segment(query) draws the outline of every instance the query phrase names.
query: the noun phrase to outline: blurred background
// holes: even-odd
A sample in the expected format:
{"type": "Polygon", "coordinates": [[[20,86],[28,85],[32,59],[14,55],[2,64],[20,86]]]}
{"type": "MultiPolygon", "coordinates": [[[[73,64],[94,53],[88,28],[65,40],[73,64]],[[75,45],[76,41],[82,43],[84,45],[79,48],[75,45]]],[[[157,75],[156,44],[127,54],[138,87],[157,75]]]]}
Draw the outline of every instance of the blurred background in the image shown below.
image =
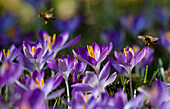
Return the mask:
{"type": "Polygon", "coordinates": [[[144,43],[136,37],[139,35],[149,35],[160,38],[158,44],[152,46],[153,52],[153,59],[150,63],[149,70],[151,72],[155,71],[159,66],[158,57],[162,60],[164,69],[166,70],[170,68],[170,4],[170,0],[1,0],[0,3],[1,10],[0,11],[0,49],[2,50],[3,48],[8,49],[11,44],[16,44],[14,45],[19,46],[25,38],[31,39],[32,41],[38,40],[38,31],[42,29],[48,32],[49,36],[55,33],[58,35],[65,31],[69,31],[70,35],[69,41],[80,34],[82,37],[78,43],[71,47],[61,51],[58,56],[66,55],[68,54],[72,55],[72,49],[77,50],[78,47],[82,47],[86,48],[86,45],[91,45],[96,41],[99,45],[103,44],[105,45],[112,41],[113,45],[113,50],[109,56],[114,57],[114,50],[119,51],[128,45],[134,47],[134,50],[138,50],[144,48],[144,43]],[[55,21],[49,21],[48,24],[42,24],[45,20],[38,17],[40,12],[46,12],[52,8],[54,9],[52,13],[55,18],[55,21]]]}

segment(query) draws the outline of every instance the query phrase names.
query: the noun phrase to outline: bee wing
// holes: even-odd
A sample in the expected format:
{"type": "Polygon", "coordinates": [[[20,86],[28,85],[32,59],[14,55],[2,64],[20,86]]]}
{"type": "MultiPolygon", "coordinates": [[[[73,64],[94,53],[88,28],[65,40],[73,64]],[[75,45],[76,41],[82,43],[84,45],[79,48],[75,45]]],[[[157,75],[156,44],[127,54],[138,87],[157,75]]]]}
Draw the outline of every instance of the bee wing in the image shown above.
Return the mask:
{"type": "Polygon", "coordinates": [[[145,39],[145,37],[143,36],[138,36],[138,38],[144,41],[145,39]]]}
{"type": "Polygon", "coordinates": [[[153,42],[156,42],[159,38],[151,38],[152,43],[153,42]]]}
{"type": "Polygon", "coordinates": [[[46,13],[51,13],[53,10],[53,8],[52,8],[48,10],[47,9],[46,13]]]}

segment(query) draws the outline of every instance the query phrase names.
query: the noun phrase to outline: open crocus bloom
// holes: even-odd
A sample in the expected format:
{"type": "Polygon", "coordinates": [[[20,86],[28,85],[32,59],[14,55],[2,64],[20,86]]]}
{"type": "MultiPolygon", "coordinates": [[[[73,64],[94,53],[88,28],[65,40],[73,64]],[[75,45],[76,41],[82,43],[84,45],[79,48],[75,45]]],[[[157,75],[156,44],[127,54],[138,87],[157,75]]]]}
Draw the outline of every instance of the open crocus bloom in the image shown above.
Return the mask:
{"type": "Polygon", "coordinates": [[[117,65],[121,66],[126,69],[128,73],[132,73],[131,72],[134,66],[140,62],[144,57],[146,53],[146,47],[144,47],[140,53],[136,56],[135,57],[134,52],[132,48],[128,46],[127,47],[123,49],[123,54],[121,55],[119,55],[115,50],[114,54],[117,60],[117,62],[115,61],[111,58],[109,58],[111,63],[113,64],[117,64],[117,65]]]}
{"type": "Polygon", "coordinates": [[[54,58],[58,52],[59,51],[62,49],[69,47],[73,45],[78,42],[81,36],[80,35],[75,38],[69,42],[67,43],[66,43],[69,37],[69,33],[67,32],[65,32],[61,34],[57,37],[56,38],[56,34],[53,34],[53,36],[50,36],[46,31],[40,30],[39,33],[39,38],[41,42],[44,46],[44,49],[50,51],[54,51],[54,58]]]}
{"type": "Polygon", "coordinates": [[[73,53],[77,59],[78,58],[81,62],[82,61],[88,64],[92,67],[93,67],[97,74],[99,69],[100,69],[100,65],[101,63],[106,57],[110,52],[112,49],[112,43],[109,43],[111,44],[105,46],[103,45],[99,46],[98,44],[94,42],[92,45],[92,46],[87,45],[87,49],[86,49],[79,47],[77,52],[76,53],[73,49],[73,53]]]}
{"type": "Polygon", "coordinates": [[[83,83],[77,83],[71,86],[72,87],[73,87],[75,91],[89,92],[96,93],[97,96],[101,94],[103,92],[105,92],[105,87],[113,82],[114,82],[115,78],[116,80],[117,74],[116,72],[114,73],[109,77],[110,71],[110,62],[107,62],[103,68],[102,69],[99,75],[97,75],[94,73],[90,71],[86,71],[85,78],[83,79],[83,83]]]}

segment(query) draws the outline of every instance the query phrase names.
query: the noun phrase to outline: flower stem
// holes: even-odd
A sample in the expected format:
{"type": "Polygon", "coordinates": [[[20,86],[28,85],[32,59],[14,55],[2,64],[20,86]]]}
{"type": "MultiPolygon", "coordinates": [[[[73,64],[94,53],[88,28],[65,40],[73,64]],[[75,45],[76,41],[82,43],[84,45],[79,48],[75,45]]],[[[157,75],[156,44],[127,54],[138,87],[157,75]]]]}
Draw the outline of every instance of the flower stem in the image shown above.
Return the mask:
{"type": "Polygon", "coordinates": [[[131,73],[129,71],[129,75],[130,87],[131,99],[133,98],[133,93],[132,84],[131,73]]]}
{"type": "MultiPolygon", "coordinates": [[[[65,79],[66,86],[67,92],[67,101],[70,102],[70,100],[69,89],[68,80],[65,79]]],[[[70,105],[69,107],[68,105],[68,109],[71,109],[70,105]]]]}

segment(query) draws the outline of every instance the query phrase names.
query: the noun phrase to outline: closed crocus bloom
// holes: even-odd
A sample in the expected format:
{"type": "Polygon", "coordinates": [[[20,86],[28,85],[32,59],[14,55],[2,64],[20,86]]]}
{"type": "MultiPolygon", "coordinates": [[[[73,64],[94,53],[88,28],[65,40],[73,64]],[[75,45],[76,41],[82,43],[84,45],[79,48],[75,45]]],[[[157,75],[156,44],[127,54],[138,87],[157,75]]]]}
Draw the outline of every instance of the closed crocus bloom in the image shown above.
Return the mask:
{"type": "Polygon", "coordinates": [[[120,19],[120,21],[121,25],[130,32],[134,34],[135,35],[139,34],[140,32],[149,27],[151,23],[150,23],[144,14],[140,14],[137,16],[133,16],[129,14],[128,14],[124,16],[120,19]]]}
{"type": "Polygon", "coordinates": [[[161,36],[160,34],[161,38],[160,36],[160,42],[161,46],[167,49],[170,54],[170,31],[161,31],[161,36]]]}
{"type": "Polygon", "coordinates": [[[107,43],[112,42],[114,50],[115,48],[116,50],[124,39],[125,34],[124,31],[119,31],[115,29],[113,30],[104,30],[101,34],[101,38],[103,42],[107,43]]]}
{"type": "Polygon", "coordinates": [[[70,18],[62,20],[57,18],[55,19],[54,24],[57,30],[61,32],[68,31],[70,33],[74,33],[74,32],[80,25],[82,21],[82,20],[81,16],[77,16],[74,18],[70,18]]]}
{"type": "Polygon", "coordinates": [[[86,49],[79,47],[77,52],[73,50],[73,53],[75,57],[79,59],[79,60],[84,62],[88,64],[93,68],[94,68],[95,72],[98,73],[98,70],[99,72],[101,62],[105,59],[112,49],[112,43],[109,43],[111,44],[105,46],[103,45],[99,46],[98,44],[94,42],[92,45],[92,46],[87,45],[87,49],[86,49]]]}

